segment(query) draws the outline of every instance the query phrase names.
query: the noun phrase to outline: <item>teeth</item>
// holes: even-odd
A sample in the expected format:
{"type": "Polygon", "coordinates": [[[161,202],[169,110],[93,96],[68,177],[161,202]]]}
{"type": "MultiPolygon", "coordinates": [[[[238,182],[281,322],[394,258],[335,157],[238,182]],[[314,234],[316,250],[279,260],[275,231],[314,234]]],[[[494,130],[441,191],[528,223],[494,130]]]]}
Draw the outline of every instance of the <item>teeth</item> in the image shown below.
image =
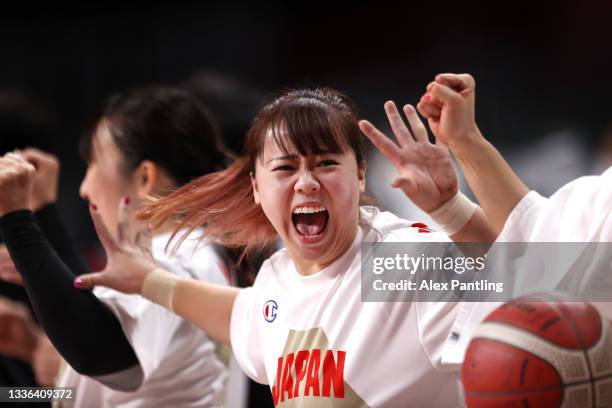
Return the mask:
{"type": "Polygon", "coordinates": [[[295,214],[310,214],[319,212],[326,211],[326,209],[322,207],[298,207],[292,212],[295,214]]]}

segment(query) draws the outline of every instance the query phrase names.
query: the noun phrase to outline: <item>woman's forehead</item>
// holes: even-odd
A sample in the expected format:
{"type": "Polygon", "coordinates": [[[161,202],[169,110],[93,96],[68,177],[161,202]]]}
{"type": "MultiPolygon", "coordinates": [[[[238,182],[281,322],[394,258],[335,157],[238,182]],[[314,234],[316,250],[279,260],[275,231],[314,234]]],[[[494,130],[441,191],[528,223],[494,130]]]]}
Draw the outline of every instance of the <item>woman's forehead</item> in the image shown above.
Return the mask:
{"type": "Polygon", "coordinates": [[[308,157],[329,154],[337,154],[341,155],[346,152],[333,152],[321,149],[317,152],[310,152],[305,155],[301,154],[291,140],[283,140],[284,145],[279,145],[276,139],[265,137],[261,158],[264,163],[274,159],[298,159],[304,157],[308,157]]]}
{"type": "Polygon", "coordinates": [[[286,130],[277,128],[276,130],[268,129],[263,137],[262,144],[259,155],[262,159],[267,160],[272,156],[296,156],[305,157],[326,154],[344,154],[350,151],[349,146],[334,146],[335,142],[330,146],[326,146],[327,143],[321,143],[322,141],[314,137],[310,138],[306,135],[302,134],[298,142],[300,147],[297,146],[286,130]]]}
{"type": "Polygon", "coordinates": [[[298,149],[296,147],[289,137],[287,136],[285,132],[277,134],[276,135],[270,131],[268,131],[265,136],[263,142],[263,147],[262,152],[264,157],[272,155],[282,154],[287,155],[299,155],[298,149]]]}

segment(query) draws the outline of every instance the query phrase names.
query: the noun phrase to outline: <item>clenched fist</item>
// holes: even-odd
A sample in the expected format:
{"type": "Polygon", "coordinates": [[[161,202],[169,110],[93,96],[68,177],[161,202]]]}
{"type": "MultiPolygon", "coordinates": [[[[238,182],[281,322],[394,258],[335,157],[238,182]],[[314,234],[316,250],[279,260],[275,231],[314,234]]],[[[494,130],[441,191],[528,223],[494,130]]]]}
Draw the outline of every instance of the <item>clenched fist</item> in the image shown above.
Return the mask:
{"type": "Polygon", "coordinates": [[[0,158],[0,216],[15,211],[30,208],[30,198],[33,187],[34,179],[36,170],[34,166],[24,159],[21,154],[13,153],[8,153],[0,158]]]}
{"type": "Polygon", "coordinates": [[[439,74],[426,88],[427,92],[421,99],[417,107],[420,113],[427,118],[431,129],[438,140],[449,147],[455,153],[461,150],[469,149],[471,144],[483,139],[475,120],[475,88],[476,84],[474,78],[468,74],[439,74]]]}
{"type": "Polygon", "coordinates": [[[29,148],[22,150],[20,155],[35,167],[36,171],[30,204],[33,211],[36,211],[48,204],[55,202],[57,198],[58,183],[60,167],[60,163],[57,157],[53,155],[34,148],[29,148]]]}

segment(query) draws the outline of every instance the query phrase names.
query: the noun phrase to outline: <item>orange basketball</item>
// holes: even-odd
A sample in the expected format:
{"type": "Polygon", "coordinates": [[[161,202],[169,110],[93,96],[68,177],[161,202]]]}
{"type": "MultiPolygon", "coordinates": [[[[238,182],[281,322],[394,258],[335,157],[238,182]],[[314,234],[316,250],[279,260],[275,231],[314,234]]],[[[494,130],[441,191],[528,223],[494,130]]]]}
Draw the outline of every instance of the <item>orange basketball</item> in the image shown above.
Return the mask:
{"type": "Polygon", "coordinates": [[[461,372],[467,406],[474,407],[612,407],[612,329],[609,321],[603,319],[595,308],[588,303],[551,301],[543,299],[525,297],[506,303],[492,312],[476,331],[466,352],[461,372]]]}

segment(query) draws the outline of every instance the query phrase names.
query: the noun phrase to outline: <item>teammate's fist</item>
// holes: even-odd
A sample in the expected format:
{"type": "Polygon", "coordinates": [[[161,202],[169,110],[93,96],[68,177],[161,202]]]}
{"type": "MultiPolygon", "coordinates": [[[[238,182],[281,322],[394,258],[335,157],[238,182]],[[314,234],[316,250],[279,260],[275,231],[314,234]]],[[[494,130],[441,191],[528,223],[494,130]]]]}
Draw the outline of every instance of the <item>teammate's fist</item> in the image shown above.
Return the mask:
{"type": "Polygon", "coordinates": [[[29,201],[33,186],[35,173],[35,167],[24,159],[20,154],[14,153],[8,153],[0,158],[0,216],[13,211],[29,208],[29,201]]]}
{"type": "Polygon", "coordinates": [[[454,151],[469,147],[470,143],[483,138],[475,122],[475,80],[470,74],[439,74],[427,87],[427,92],[421,99],[417,107],[420,113],[427,118],[431,129],[438,140],[447,145],[454,151]]]}
{"type": "Polygon", "coordinates": [[[56,156],[34,148],[28,148],[20,152],[22,156],[30,163],[34,166],[36,170],[31,198],[31,207],[34,212],[48,204],[55,202],[57,198],[58,181],[60,168],[60,163],[56,156]]]}

